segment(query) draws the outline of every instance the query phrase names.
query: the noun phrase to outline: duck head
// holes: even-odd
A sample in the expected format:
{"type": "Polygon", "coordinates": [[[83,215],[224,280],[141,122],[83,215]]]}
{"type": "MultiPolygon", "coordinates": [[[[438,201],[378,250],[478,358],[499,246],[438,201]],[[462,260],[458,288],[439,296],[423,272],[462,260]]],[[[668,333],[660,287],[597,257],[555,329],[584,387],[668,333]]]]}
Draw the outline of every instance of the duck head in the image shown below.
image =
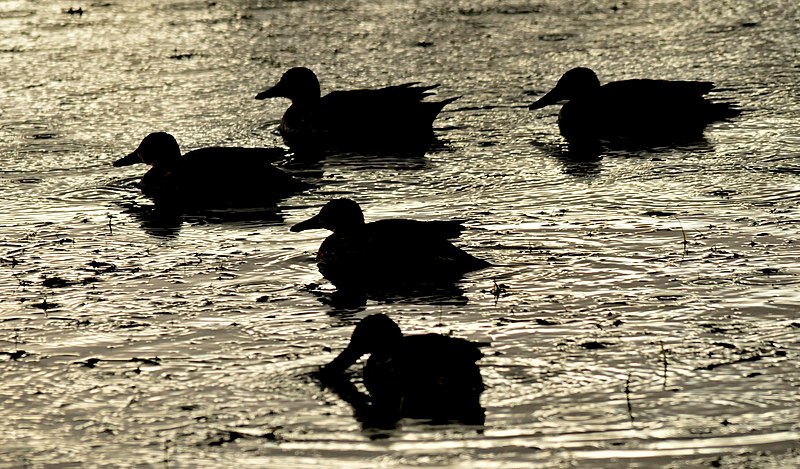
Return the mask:
{"type": "Polygon", "coordinates": [[[257,94],[255,98],[260,100],[277,97],[282,97],[290,99],[294,103],[301,102],[312,102],[320,99],[321,94],[319,81],[313,71],[304,67],[294,67],[285,72],[277,84],[270,88],[257,94]]]}
{"type": "Polygon", "coordinates": [[[320,211],[317,215],[291,227],[290,231],[295,232],[299,232],[312,229],[327,229],[334,232],[338,230],[347,229],[362,226],[365,224],[363,213],[358,203],[350,199],[343,198],[329,201],[320,211]]]}
{"type": "Polygon", "coordinates": [[[529,106],[529,110],[534,110],[566,100],[567,101],[589,95],[597,91],[600,87],[600,82],[595,72],[588,68],[582,67],[577,67],[568,71],[560,78],[555,87],[541,98],[529,106]]]}
{"type": "Polygon", "coordinates": [[[363,355],[392,349],[403,339],[403,335],[399,327],[394,321],[384,314],[373,314],[362,319],[355,328],[348,346],[332,361],[320,370],[323,375],[331,376],[343,373],[346,369],[352,365],[363,355]]]}
{"type": "Polygon", "coordinates": [[[178,159],[181,155],[179,145],[173,136],[165,132],[157,132],[147,135],[133,152],[126,156],[113,162],[113,166],[117,167],[140,163],[144,163],[150,165],[156,165],[170,162],[178,159]]]}

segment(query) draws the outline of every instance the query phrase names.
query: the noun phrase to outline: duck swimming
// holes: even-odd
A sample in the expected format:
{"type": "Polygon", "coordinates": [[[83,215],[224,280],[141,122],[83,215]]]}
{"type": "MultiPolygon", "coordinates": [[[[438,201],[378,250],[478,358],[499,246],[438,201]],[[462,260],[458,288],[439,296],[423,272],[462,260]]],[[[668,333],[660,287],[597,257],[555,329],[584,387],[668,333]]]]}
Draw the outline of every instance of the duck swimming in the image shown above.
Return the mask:
{"type": "Polygon", "coordinates": [[[324,240],[317,253],[317,265],[322,275],[338,287],[358,288],[383,287],[390,288],[405,285],[420,285],[453,282],[468,272],[488,267],[490,263],[475,257],[453,245],[448,240],[459,236],[464,227],[458,221],[420,221],[404,219],[388,219],[365,223],[363,212],[359,205],[351,199],[336,199],[328,202],[316,216],[292,226],[290,231],[297,232],[312,229],[327,229],[334,232],[324,240]]]}
{"type": "Polygon", "coordinates": [[[133,152],[113,163],[115,167],[125,166],[142,162],[153,167],[144,174],[139,184],[141,191],[158,205],[185,208],[225,208],[258,207],[273,205],[281,199],[311,186],[296,179],[270,164],[284,155],[284,150],[277,148],[213,147],[197,149],[182,155],[178,144],[173,136],[164,132],[157,132],[147,135],[133,152]]]}
{"type": "Polygon", "coordinates": [[[551,91],[529,106],[531,111],[566,100],[559,113],[558,122],[561,135],[570,142],[580,142],[626,140],[646,142],[667,142],[702,138],[704,128],[711,122],[729,119],[742,113],[732,103],[724,101],[711,102],[704,97],[716,86],[710,81],[676,81],[645,79],[636,79],[611,82],[602,86],[595,72],[588,68],[578,67],[566,72],[551,91]]]}
{"type": "Polygon", "coordinates": [[[489,344],[477,343],[464,339],[437,334],[408,335],[404,336],[397,324],[385,314],[373,314],[362,319],[355,328],[349,344],[339,355],[314,374],[324,383],[334,381],[340,376],[363,355],[371,354],[363,369],[363,381],[371,399],[371,408],[373,415],[378,414],[385,420],[394,420],[405,417],[441,420],[458,420],[468,423],[483,423],[484,411],[478,399],[485,388],[476,362],[484,356],[479,347],[489,344]]]}
{"type": "Polygon", "coordinates": [[[286,144],[295,151],[306,152],[335,151],[361,151],[399,153],[423,152],[434,139],[432,124],[444,106],[458,98],[451,98],[441,101],[422,101],[439,85],[419,86],[414,82],[384,88],[337,91],[321,96],[320,84],[316,75],[309,68],[295,67],[286,71],[276,85],[256,95],[259,100],[278,97],[289,98],[292,103],[281,119],[279,130],[286,144]]]}

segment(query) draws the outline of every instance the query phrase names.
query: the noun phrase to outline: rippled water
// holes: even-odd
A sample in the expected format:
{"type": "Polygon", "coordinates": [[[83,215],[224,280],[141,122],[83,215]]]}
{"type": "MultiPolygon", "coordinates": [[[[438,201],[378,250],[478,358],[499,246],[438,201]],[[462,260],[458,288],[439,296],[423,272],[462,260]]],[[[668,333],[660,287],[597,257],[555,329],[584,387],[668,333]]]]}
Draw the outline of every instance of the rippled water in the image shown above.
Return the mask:
{"type": "Polygon", "coordinates": [[[0,226],[0,467],[90,466],[381,467],[405,466],[512,467],[792,467],[800,464],[800,339],[800,178],[800,61],[800,7],[793,1],[453,1],[131,1],[82,3],[0,0],[0,62],[3,70],[0,121],[0,189],[4,206],[0,226]],[[440,97],[462,96],[436,120],[445,146],[419,159],[331,156],[320,163],[320,188],[284,201],[275,214],[153,220],[135,208],[147,204],[134,187],[144,168],[109,166],[153,130],[170,131],[187,150],[210,145],[281,145],[274,131],[286,101],[254,101],[254,95],[292,66],[306,65],[319,73],[324,90],[413,82],[440,83],[440,97]],[[481,397],[488,418],[482,427],[403,422],[392,432],[363,431],[347,405],[306,376],[344,346],[357,319],[379,311],[390,315],[407,332],[440,332],[492,343],[480,367],[488,388],[481,397]],[[470,219],[459,245],[498,266],[466,276],[454,295],[340,305],[313,265],[313,254],[326,232],[290,233],[287,226],[314,214],[327,199],[344,194],[361,202],[369,220],[400,215],[420,219],[470,219]],[[637,77],[712,80],[747,111],[737,120],[708,127],[706,141],[690,146],[607,152],[595,160],[571,160],[556,129],[556,108],[531,113],[524,108],[570,67],[592,66],[604,81],[637,77]],[[81,6],[83,15],[63,12],[81,6]]]}

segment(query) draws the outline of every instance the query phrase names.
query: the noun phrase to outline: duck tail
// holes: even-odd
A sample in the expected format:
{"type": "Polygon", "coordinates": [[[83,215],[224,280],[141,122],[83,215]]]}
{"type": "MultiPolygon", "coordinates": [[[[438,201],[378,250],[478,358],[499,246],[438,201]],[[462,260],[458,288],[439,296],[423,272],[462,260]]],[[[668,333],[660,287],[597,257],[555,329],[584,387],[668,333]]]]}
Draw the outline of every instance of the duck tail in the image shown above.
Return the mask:
{"type": "Polygon", "coordinates": [[[434,95],[435,93],[429,91],[439,88],[440,84],[427,85],[423,86],[417,86],[422,82],[414,82],[412,83],[408,83],[400,86],[402,86],[417,93],[418,93],[420,101],[426,97],[434,95]]]}
{"type": "Polygon", "coordinates": [[[431,125],[438,115],[443,109],[447,105],[453,102],[462,96],[458,96],[456,97],[449,98],[439,101],[424,102],[420,104],[424,107],[426,113],[426,117],[430,120],[431,125]]]}
{"type": "Polygon", "coordinates": [[[722,101],[718,102],[710,103],[709,116],[712,121],[725,121],[739,116],[743,111],[737,104],[729,101],[722,101]]]}
{"type": "Polygon", "coordinates": [[[463,96],[455,96],[457,97],[448,98],[441,101],[438,101],[438,105],[439,103],[441,107],[440,109],[449,104],[461,98],[463,96]]]}

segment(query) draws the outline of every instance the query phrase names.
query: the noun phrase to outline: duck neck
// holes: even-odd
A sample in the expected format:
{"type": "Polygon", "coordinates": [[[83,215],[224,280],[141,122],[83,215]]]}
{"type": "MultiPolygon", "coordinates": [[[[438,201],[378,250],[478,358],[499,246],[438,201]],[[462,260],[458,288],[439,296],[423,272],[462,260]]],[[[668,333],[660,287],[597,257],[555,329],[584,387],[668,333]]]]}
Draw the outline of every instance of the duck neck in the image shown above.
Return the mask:
{"type": "Polygon", "coordinates": [[[292,98],[292,102],[291,107],[295,109],[305,110],[314,108],[319,105],[320,99],[319,92],[315,95],[308,95],[296,96],[292,98]]]}

